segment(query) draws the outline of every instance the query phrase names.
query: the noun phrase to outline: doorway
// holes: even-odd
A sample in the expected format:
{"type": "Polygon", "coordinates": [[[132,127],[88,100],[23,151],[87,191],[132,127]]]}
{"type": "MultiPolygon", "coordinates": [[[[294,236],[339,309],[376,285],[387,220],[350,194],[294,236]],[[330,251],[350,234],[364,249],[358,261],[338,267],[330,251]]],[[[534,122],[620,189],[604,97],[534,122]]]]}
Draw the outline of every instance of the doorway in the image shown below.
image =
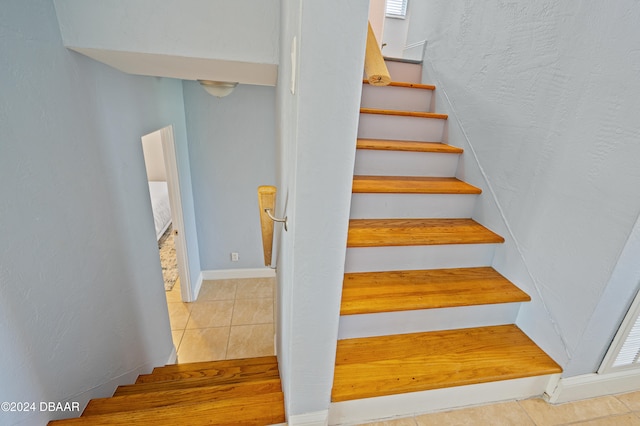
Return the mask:
{"type": "MultiPolygon", "coordinates": [[[[175,253],[175,257],[169,260],[175,263],[177,274],[173,272],[179,282],[182,301],[190,301],[191,287],[188,258],[184,230],[184,222],[181,208],[182,204],[173,130],[173,126],[168,126],[141,137],[150,192],[157,239],[166,244],[167,238],[174,248],[169,251],[175,253]],[[164,235],[169,229],[171,235],[164,235]]],[[[170,258],[174,255],[169,253],[170,258]]]]}

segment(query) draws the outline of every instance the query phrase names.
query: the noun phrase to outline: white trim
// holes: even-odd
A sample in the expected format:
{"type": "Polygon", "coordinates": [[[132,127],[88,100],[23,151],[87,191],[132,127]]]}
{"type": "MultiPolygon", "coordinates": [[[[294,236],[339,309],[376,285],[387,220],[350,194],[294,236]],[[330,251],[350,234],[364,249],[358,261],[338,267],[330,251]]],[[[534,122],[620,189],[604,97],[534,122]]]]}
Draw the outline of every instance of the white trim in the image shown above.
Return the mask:
{"type": "MultiPolygon", "coordinates": [[[[598,371],[601,374],[607,374],[620,369],[621,368],[638,368],[637,362],[621,366],[615,366],[617,359],[629,336],[635,324],[639,321],[640,309],[640,293],[637,293],[632,304],[625,316],[623,321],[618,330],[604,358],[598,371]]],[[[637,359],[638,347],[638,343],[635,341],[636,345],[634,347],[637,359]]]]}
{"type": "Polygon", "coordinates": [[[322,411],[314,412],[291,416],[288,419],[288,426],[327,426],[329,418],[329,410],[324,410],[322,411]]]}
{"type": "Polygon", "coordinates": [[[258,278],[268,278],[275,277],[276,275],[275,269],[269,268],[249,268],[245,269],[238,269],[216,270],[206,270],[201,272],[201,276],[202,280],[231,279],[258,278]]]}
{"type": "Polygon", "coordinates": [[[181,188],[177,163],[177,157],[173,130],[173,126],[170,125],[160,129],[165,165],[166,174],[171,210],[175,245],[176,247],[177,267],[180,280],[181,296],[183,300],[188,302],[196,300],[196,295],[192,285],[189,267],[188,250],[185,235],[184,219],[182,207],[181,188]]]}
{"type": "Polygon", "coordinates": [[[177,362],[177,350],[175,346],[176,345],[174,345],[171,353],[165,365],[176,364],[177,362]]]}
{"type": "Polygon", "coordinates": [[[601,374],[596,373],[560,379],[555,387],[547,393],[549,403],[561,403],[602,396],[634,391],[640,390],[640,373],[637,369],[601,374]]]}
{"type": "Polygon", "coordinates": [[[548,384],[556,375],[541,376],[501,381],[471,385],[378,397],[342,402],[332,403],[329,410],[329,424],[355,425],[370,422],[388,420],[455,408],[513,400],[519,400],[542,395],[548,384]]]}

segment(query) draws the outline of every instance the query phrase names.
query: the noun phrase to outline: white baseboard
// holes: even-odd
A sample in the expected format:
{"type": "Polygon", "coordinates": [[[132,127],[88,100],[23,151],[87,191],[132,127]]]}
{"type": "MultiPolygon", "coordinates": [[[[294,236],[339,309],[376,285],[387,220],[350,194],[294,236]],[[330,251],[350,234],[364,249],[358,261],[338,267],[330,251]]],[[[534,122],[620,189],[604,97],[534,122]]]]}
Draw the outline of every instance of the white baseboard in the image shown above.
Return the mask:
{"type": "Polygon", "coordinates": [[[479,384],[394,395],[368,398],[350,401],[332,403],[329,412],[329,424],[334,425],[354,425],[371,422],[390,420],[433,412],[504,401],[525,399],[543,394],[550,380],[555,375],[548,375],[479,384]]]}
{"type": "Polygon", "coordinates": [[[201,280],[233,279],[258,278],[268,278],[275,277],[276,273],[275,269],[269,268],[248,268],[246,269],[238,269],[216,270],[205,270],[201,272],[201,280]]]}
{"type": "Polygon", "coordinates": [[[289,416],[287,425],[291,426],[328,426],[329,411],[326,410],[315,412],[307,413],[300,415],[289,416]]]}
{"type": "Polygon", "coordinates": [[[601,374],[596,373],[560,379],[554,389],[547,391],[548,401],[553,404],[567,402],[596,397],[640,390],[640,370],[635,369],[601,374]]]}
{"type": "Polygon", "coordinates": [[[175,364],[177,363],[177,351],[175,345],[174,345],[171,353],[166,363],[166,365],[175,364]]]}

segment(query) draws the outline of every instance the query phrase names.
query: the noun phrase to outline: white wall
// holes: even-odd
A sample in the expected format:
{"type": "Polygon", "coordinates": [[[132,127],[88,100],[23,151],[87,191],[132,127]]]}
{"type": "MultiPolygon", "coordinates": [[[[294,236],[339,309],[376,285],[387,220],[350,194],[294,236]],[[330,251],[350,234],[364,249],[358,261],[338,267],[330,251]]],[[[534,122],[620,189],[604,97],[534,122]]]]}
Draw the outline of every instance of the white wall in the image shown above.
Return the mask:
{"type": "MultiPolygon", "coordinates": [[[[564,366],[566,377],[596,371],[601,355],[611,340],[617,323],[608,319],[606,328],[593,325],[601,318],[621,318],[638,283],[633,273],[617,282],[616,292],[610,293],[611,274],[640,211],[640,198],[634,196],[640,184],[640,173],[638,168],[640,125],[637,120],[640,103],[640,57],[637,49],[639,9],[635,1],[625,0],[611,4],[537,1],[513,4],[494,0],[482,3],[429,1],[420,31],[413,27],[410,35],[427,39],[428,79],[439,83],[439,111],[447,109],[454,114],[449,125],[450,142],[469,146],[461,174],[475,175],[474,167],[469,161],[476,155],[486,182],[485,194],[475,215],[508,236],[508,244],[497,253],[495,265],[532,295],[534,301],[523,308],[517,322],[564,366]],[[604,307],[600,299],[606,294],[625,295],[604,307]],[[498,215],[488,214],[492,208],[498,215]]],[[[412,26],[419,21],[414,14],[412,26]]]]}
{"type": "Polygon", "coordinates": [[[143,152],[147,177],[149,181],[166,181],[166,170],[164,162],[164,156],[162,144],[161,131],[159,130],[142,137],[141,139],[143,148],[143,152]]]}
{"type": "Polygon", "coordinates": [[[271,87],[240,85],[229,95],[223,98],[212,97],[198,83],[185,81],[183,85],[191,164],[191,168],[201,267],[205,270],[264,268],[257,193],[258,185],[275,185],[275,89],[271,87]],[[239,252],[239,261],[231,262],[230,252],[239,252]]]}
{"type": "MultiPolygon", "coordinates": [[[[173,123],[178,145],[187,146],[180,82],[128,76],[63,48],[52,2],[45,0],[3,2],[0,12],[0,73],[3,77],[0,101],[0,181],[0,235],[0,401],[80,401],[110,393],[118,383],[132,380],[136,374],[166,362],[173,349],[145,173],[140,136],[173,123]]],[[[50,418],[80,413],[0,413],[2,424],[45,424],[50,418]]]]}
{"type": "Polygon", "coordinates": [[[296,417],[326,412],[329,405],[333,375],[350,201],[350,184],[352,180],[367,23],[368,1],[282,0],[281,58],[277,94],[279,211],[284,211],[290,219],[289,231],[280,233],[278,243],[278,353],[290,424],[296,424],[296,417]],[[295,95],[290,92],[292,69],[291,53],[294,36],[296,40],[296,80],[295,95]]]}

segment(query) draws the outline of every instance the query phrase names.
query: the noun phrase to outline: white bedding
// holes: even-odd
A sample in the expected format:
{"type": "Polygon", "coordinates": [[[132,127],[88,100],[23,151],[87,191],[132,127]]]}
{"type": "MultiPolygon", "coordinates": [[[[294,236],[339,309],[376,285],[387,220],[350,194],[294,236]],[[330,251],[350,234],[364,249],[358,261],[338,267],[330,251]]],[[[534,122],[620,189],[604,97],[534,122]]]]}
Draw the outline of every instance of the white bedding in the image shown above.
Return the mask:
{"type": "Polygon", "coordinates": [[[155,182],[148,182],[152,205],[155,227],[157,239],[159,240],[171,223],[171,212],[169,200],[167,183],[165,182],[153,181],[155,182]]]}

